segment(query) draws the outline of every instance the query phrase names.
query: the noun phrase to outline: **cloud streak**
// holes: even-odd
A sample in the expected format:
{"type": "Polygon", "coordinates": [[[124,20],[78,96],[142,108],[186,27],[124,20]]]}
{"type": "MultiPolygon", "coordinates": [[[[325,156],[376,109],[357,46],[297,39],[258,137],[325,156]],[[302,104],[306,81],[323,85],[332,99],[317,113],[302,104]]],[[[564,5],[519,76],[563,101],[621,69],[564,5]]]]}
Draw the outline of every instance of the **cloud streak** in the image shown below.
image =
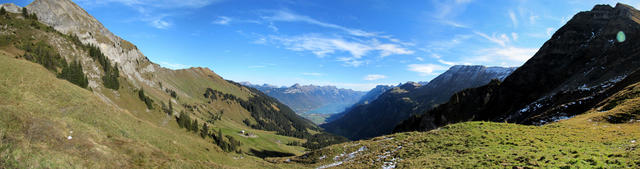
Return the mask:
{"type": "Polygon", "coordinates": [[[440,65],[432,64],[412,64],[408,65],[408,71],[418,72],[420,76],[436,75],[438,71],[447,70],[448,68],[448,67],[440,65]]]}
{"type": "Polygon", "coordinates": [[[171,11],[180,13],[184,13],[184,9],[195,9],[204,7],[224,0],[101,0],[97,1],[93,0],[77,0],[76,2],[84,7],[89,8],[104,6],[115,3],[127,6],[137,11],[140,15],[131,20],[146,22],[152,27],[159,29],[167,29],[174,25],[165,18],[174,16],[177,13],[172,13],[171,11]]]}
{"type": "Polygon", "coordinates": [[[214,21],[212,22],[215,24],[222,25],[226,25],[231,24],[229,23],[233,20],[231,18],[224,16],[220,16],[214,21]]]}
{"type": "Polygon", "coordinates": [[[180,69],[184,69],[192,67],[191,65],[187,65],[176,63],[171,63],[163,61],[157,63],[159,64],[163,67],[175,70],[180,69]]]}
{"type": "Polygon", "coordinates": [[[387,78],[387,76],[379,74],[370,74],[366,76],[362,79],[369,81],[373,81],[381,79],[387,78]]]}
{"type": "Polygon", "coordinates": [[[311,72],[304,72],[306,73],[302,73],[302,75],[309,76],[323,76],[327,75],[323,73],[311,72]]]}
{"type": "Polygon", "coordinates": [[[273,15],[269,16],[263,16],[262,18],[267,21],[274,22],[302,22],[323,27],[336,29],[344,31],[351,35],[355,36],[366,37],[371,37],[378,36],[378,33],[364,31],[362,30],[349,28],[334,24],[320,21],[315,19],[308,16],[300,15],[292,12],[281,10],[273,11],[273,15]]]}
{"type": "Polygon", "coordinates": [[[360,40],[348,39],[340,37],[330,37],[319,34],[304,34],[306,35],[294,36],[281,36],[271,35],[264,39],[260,39],[260,42],[270,42],[283,47],[289,50],[301,52],[309,52],[321,58],[325,57],[332,54],[346,53],[350,54],[350,57],[339,57],[337,60],[342,62],[349,66],[357,67],[363,64],[363,56],[373,53],[377,53],[379,57],[384,57],[392,55],[404,55],[413,54],[414,51],[400,46],[400,45],[388,43],[383,43],[377,40],[360,40]]]}
{"type": "Polygon", "coordinates": [[[518,20],[514,12],[513,11],[509,11],[508,16],[509,14],[509,17],[511,20],[514,27],[517,28],[518,26],[518,20]]]}

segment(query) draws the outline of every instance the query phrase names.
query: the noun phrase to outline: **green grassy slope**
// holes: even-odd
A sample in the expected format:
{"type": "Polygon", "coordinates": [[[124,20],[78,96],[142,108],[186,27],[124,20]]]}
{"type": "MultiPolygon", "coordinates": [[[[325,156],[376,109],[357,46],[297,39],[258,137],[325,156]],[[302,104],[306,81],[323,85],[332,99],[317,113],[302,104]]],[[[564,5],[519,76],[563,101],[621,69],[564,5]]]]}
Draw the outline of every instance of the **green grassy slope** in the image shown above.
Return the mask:
{"type": "MultiPolygon", "coordinates": [[[[369,168],[385,166],[394,166],[401,168],[503,168],[522,167],[545,168],[640,168],[640,120],[640,87],[640,83],[628,87],[604,102],[603,106],[569,119],[542,126],[529,126],[505,123],[485,122],[467,122],[449,125],[429,132],[412,132],[389,135],[372,139],[335,145],[290,160],[312,167],[336,165],[340,168],[369,168]],[[609,109],[602,109],[608,105],[609,109]]],[[[287,158],[275,158],[271,161],[283,162],[287,158]]]]}
{"type": "MultiPolygon", "coordinates": [[[[211,101],[203,96],[207,88],[211,88],[221,92],[233,95],[239,99],[246,100],[257,95],[248,89],[229,82],[225,80],[207,68],[193,68],[181,70],[172,70],[161,68],[147,60],[141,60],[137,69],[147,81],[142,83],[136,79],[129,79],[125,76],[119,77],[120,87],[116,90],[104,88],[100,79],[100,65],[88,56],[88,52],[73,41],[72,37],[62,34],[34,19],[23,19],[20,14],[8,14],[0,16],[0,23],[8,27],[0,32],[0,53],[13,57],[21,58],[25,53],[21,47],[25,44],[43,42],[50,46],[51,50],[65,58],[69,61],[74,60],[82,60],[85,73],[98,84],[90,87],[94,95],[117,108],[125,110],[138,119],[161,127],[178,130],[178,126],[173,116],[167,116],[162,109],[162,104],[168,105],[170,101],[174,107],[173,115],[177,116],[182,112],[189,114],[193,120],[197,118],[199,127],[204,122],[211,119],[210,114],[225,112],[220,120],[209,124],[211,131],[223,130],[223,134],[233,136],[242,143],[241,149],[246,153],[253,149],[260,151],[264,150],[295,154],[304,154],[304,148],[297,146],[289,146],[285,143],[294,142],[306,142],[301,139],[277,135],[273,132],[252,129],[242,122],[246,119],[255,122],[250,112],[243,108],[237,102],[221,101],[211,101]],[[143,88],[146,95],[152,99],[154,109],[148,109],[144,102],[139,99],[137,91],[143,88]],[[253,133],[258,137],[242,137],[237,133],[242,130],[253,133]],[[177,98],[172,98],[168,90],[177,92],[177,98]],[[197,107],[192,109],[187,107],[197,107]]],[[[56,71],[51,69],[51,73],[56,71]]],[[[198,133],[189,133],[195,135],[198,133]]]]}
{"type": "Polygon", "coordinates": [[[174,126],[175,122],[170,118],[168,127],[140,118],[132,112],[107,104],[87,90],[78,87],[66,81],[58,79],[51,73],[37,64],[22,60],[0,55],[0,97],[0,151],[0,166],[11,168],[39,167],[48,168],[101,168],[140,167],[144,168],[159,167],[163,168],[218,167],[231,167],[248,168],[257,166],[273,168],[276,167],[260,159],[247,155],[224,153],[209,140],[201,138],[195,134],[186,132],[174,126]]]}

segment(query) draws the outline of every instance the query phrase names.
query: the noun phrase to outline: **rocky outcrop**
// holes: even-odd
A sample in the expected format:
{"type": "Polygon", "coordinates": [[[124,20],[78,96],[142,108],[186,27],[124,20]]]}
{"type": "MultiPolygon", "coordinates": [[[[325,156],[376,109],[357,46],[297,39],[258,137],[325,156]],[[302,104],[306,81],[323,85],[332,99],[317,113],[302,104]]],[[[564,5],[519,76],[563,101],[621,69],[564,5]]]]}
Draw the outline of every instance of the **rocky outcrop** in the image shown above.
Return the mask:
{"type": "Polygon", "coordinates": [[[22,9],[22,8],[12,3],[7,3],[3,4],[0,4],[0,7],[4,8],[7,12],[16,13],[20,13],[22,9]]]}
{"type": "Polygon", "coordinates": [[[26,7],[30,13],[34,13],[38,16],[38,20],[46,24],[51,26],[58,31],[67,34],[76,35],[85,44],[91,44],[97,46],[113,63],[117,63],[121,73],[125,75],[134,85],[139,87],[140,83],[144,83],[149,86],[154,86],[157,84],[143,77],[143,73],[137,70],[142,69],[149,71],[153,71],[162,68],[157,65],[149,61],[135,46],[115,35],[107,29],[99,22],[95,18],[90,15],[83,9],[69,0],[35,0],[26,7]]]}

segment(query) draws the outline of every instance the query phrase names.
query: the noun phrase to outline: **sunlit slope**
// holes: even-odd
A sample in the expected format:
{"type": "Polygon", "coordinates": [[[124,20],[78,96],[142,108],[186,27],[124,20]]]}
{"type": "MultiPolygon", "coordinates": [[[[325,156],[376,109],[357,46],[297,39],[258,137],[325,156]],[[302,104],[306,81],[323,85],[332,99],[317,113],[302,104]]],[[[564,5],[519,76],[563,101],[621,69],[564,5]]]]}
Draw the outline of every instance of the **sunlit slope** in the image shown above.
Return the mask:
{"type": "MultiPolygon", "coordinates": [[[[120,86],[117,91],[103,87],[101,80],[102,69],[99,64],[88,56],[86,49],[73,42],[72,37],[59,33],[43,24],[34,20],[20,18],[20,14],[9,14],[0,18],[0,23],[6,24],[10,33],[3,34],[0,38],[0,53],[7,55],[12,58],[17,57],[21,59],[25,52],[21,49],[23,44],[43,42],[51,46],[52,52],[58,53],[68,61],[77,60],[82,61],[84,72],[91,81],[96,81],[85,92],[92,91],[94,96],[107,104],[126,111],[134,117],[157,126],[175,130],[179,128],[176,122],[176,117],[183,112],[190,115],[192,119],[197,119],[200,128],[205,121],[211,120],[210,112],[216,114],[225,111],[220,120],[208,123],[210,132],[221,130],[224,135],[231,135],[242,143],[241,151],[248,154],[253,149],[259,151],[267,150],[295,154],[300,154],[304,152],[304,148],[297,146],[289,146],[285,144],[295,141],[304,143],[301,139],[276,135],[276,133],[253,129],[242,122],[246,119],[253,120],[252,114],[235,102],[215,101],[209,103],[203,95],[208,87],[225,93],[229,93],[241,99],[247,99],[252,93],[247,89],[228,82],[206,68],[195,68],[183,70],[172,70],[161,68],[150,62],[141,61],[140,70],[142,77],[152,79],[152,82],[132,84],[133,80],[126,77],[120,77],[120,86]],[[138,93],[139,89],[144,89],[146,94],[153,100],[153,109],[148,109],[144,102],[140,100],[138,93]],[[173,116],[168,116],[162,105],[168,106],[171,101],[173,109],[173,116]],[[258,137],[243,137],[238,134],[242,129],[256,135],[258,137]],[[177,96],[173,98],[169,91],[175,91],[177,96]],[[198,109],[190,109],[186,107],[198,107],[198,109]]],[[[199,135],[199,133],[189,133],[183,129],[181,131],[190,135],[199,135]]],[[[211,139],[205,141],[215,145],[211,139]]],[[[50,90],[46,86],[41,90],[50,90]]],[[[67,109],[74,109],[73,105],[67,109]]],[[[39,78],[39,76],[33,76],[32,78],[39,78]]],[[[75,91],[65,91],[73,93],[75,91]]]]}
{"type": "MultiPolygon", "coordinates": [[[[542,126],[530,126],[506,123],[484,122],[467,122],[449,125],[427,132],[411,132],[389,135],[368,140],[346,143],[325,148],[291,160],[314,167],[323,166],[336,166],[340,168],[368,168],[386,166],[395,166],[399,168],[499,168],[524,167],[543,168],[640,168],[640,90],[640,83],[636,83],[615,94],[592,110],[569,119],[542,126]]],[[[281,162],[286,159],[281,158],[272,160],[281,162]]]]}
{"type": "MultiPolygon", "coordinates": [[[[139,118],[135,113],[107,104],[87,90],[78,87],[66,81],[58,79],[50,72],[37,64],[0,55],[0,108],[0,165],[9,168],[41,167],[48,168],[111,168],[134,167],[150,168],[154,167],[169,168],[187,168],[191,167],[206,168],[215,167],[248,168],[259,166],[271,169],[275,166],[256,158],[244,155],[223,153],[210,139],[203,139],[199,136],[175,127],[163,127],[154,122],[139,118]]],[[[169,125],[175,125],[173,118],[167,117],[169,125]]]]}

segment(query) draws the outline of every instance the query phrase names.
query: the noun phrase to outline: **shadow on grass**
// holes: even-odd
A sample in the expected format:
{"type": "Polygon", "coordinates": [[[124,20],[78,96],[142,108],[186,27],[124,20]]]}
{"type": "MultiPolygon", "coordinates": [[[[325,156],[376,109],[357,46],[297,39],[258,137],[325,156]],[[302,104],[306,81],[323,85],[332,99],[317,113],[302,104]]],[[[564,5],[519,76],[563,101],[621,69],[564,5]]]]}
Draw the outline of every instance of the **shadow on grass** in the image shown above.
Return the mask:
{"type": "Polygon", "coordinates": [[[283,152],[273,151],[266,150],[258,151],[260,150],[251,149],[250,152],[252,154],[255,156],[262,158],[273,157],[282,157],[295,156],[295,154],[283,152]]]}

